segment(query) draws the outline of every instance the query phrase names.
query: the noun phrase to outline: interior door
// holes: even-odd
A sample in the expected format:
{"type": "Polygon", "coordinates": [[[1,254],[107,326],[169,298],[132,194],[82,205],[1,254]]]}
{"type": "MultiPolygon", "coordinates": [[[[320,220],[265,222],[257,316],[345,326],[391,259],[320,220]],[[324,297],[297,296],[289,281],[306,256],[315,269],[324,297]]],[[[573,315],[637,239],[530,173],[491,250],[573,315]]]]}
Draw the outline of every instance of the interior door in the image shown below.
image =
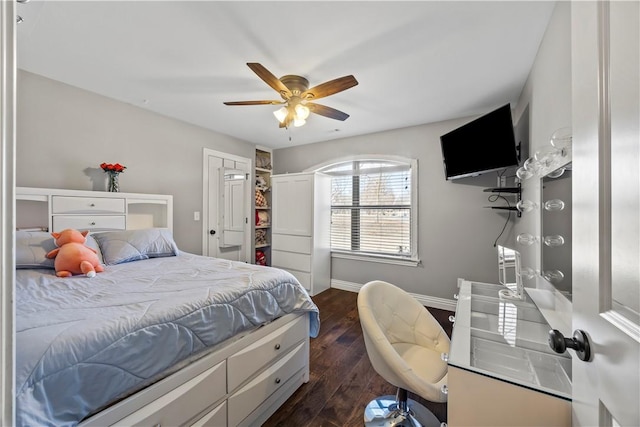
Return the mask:
{"type": "Polygon", "coordinates": [[[573,328],[587,333],[593,353],[589,362],[574,357],[572,373],[573,391],[573,424],[583,426],[640,426],[640,184],[640,139],[639,2],[572,2],[573,158],[574,185],[573,214],[573,328]]]}
{"type": "Polygon", "coordinates": [[[245,262],[250,261],[250,228],[247,214],[250,210],[250,185],[237,185],[239,181],[231,180],[225,186],[225,172],[233,171],[235,176],[244,172],[246,182],[251,166],[251,160],[221,152],[205,149],[203,163],[204,174],[203,183],[203,255],[245,262]],[[240,219],[231,213],[240,210],[244,213],[244,217],[240,219]],[[225,240],[225,217],[227,221],[226,226],[228,231],[226,235],[229,239],[225,240]],[[238,204],[244,204],[241,209],[238,204]]]}

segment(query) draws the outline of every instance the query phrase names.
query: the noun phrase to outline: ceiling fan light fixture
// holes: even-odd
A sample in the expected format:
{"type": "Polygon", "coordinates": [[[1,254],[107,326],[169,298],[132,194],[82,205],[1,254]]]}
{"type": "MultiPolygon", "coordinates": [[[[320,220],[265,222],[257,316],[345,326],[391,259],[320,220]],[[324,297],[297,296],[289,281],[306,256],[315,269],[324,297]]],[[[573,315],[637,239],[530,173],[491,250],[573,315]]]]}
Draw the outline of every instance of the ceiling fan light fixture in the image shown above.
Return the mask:
{"type": "Polygon", "coordinates": [[[279,109],[273,112],[274,115],[280,123],[284,123],[288,115],[288,110],[286,106],[284,106],[279,109]]]}
{"type": "Polygon", "coordinates": [[[279,79],[259,63],[247,63],[248,67],[269,86],[280,94],[282,100],[265,100],[224,102],[225,105],[235,106],[240,105],[285,105],[273,113],[280,124],[280,128],[289,128],[292,124],[297,127],[303,126],[311,112],[331,119],[343,121],[347,119],[349,115],[333,108],[310,101],[331,96],[359,84],[353,75],[340,77],[309,88],[309,81],[304,77],[297,75],[285,75],[279,79]]]}
{"type": "Polygon", "coordinates": [[[310,112],[309,108],[301,104],[297,104],[295,107],[295,112],[296,118],[303,120],[303,121],[307,119],[310,113],[310,112]]]}

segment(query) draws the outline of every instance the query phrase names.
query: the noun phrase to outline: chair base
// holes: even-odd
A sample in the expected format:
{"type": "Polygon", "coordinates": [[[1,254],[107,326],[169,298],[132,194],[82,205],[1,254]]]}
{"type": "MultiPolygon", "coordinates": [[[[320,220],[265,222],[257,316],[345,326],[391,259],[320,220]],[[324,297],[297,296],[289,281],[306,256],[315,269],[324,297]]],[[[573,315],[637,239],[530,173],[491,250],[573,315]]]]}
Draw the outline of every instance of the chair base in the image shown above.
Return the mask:
{"type": "Polygon", "coordinates": [[[430,410],[420,403],[410,399],[407,400],[408,414],[402,414],[398,407],[396,396],[390,395],[385,396],[381,396],[373,400],[366,406],[364,414],[364,421],[365,427],[440,427],[441,423],[430,410]]]}

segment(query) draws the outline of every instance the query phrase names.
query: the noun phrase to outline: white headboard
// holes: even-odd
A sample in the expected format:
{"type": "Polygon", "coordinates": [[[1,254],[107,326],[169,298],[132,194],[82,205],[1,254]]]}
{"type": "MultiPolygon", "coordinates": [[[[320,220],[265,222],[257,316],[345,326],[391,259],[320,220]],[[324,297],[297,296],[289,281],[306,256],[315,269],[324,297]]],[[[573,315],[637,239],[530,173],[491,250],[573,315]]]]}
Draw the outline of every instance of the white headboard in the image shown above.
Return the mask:
{"type": "Polygon", "coordinates": [[[50,231],[59,231],[66,228],[97,231],[135,229],[158,227],[173,229],[173,195],[165,195],[75,190],[38,188],[16,187],[16,225],[18,229],[36,229],[50,231]]]}

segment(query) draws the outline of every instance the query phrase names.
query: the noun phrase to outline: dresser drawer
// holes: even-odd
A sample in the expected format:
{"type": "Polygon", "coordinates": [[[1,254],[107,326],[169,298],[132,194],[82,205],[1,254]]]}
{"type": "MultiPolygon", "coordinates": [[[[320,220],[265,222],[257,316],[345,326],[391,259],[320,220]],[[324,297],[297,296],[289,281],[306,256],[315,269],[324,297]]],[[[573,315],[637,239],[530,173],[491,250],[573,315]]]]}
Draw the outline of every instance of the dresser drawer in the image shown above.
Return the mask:
{"type": "Polygon", "coordinates": [[[294,270],[286,270],[294,276],[307,291],[311,291],[311,274],[306,272],[302,272],[294,270]]]}
{"type": "Polygon", "coordinates": [[[277,392],[279,388],[285,386],[288,380],[292,378],[295,374],[304,368],[306,359],[309,357],[304,342],[302,342],[282,358],[228,398],[228,422],[229,426],[235,426],[239,424],[257,408],[265,399],[269,398],[272,394],[277,392]]]}
{"type": "Polygon", "coordinates": [[[277,250],[300,253],[305,254],[311,254],[311,238],[309,237],[298,236],[278,234],[274,233],[272,239],[272,247],[277,250]]]}
{"type": "Polygon", "coordinates": [[[223,361],[183,384],[170,392],[118,422],[117,425],[128,426],[149,426],[153,425],[172,426],[184,425],[193,415],[204,411],[211,405],[225,396],[226,392],[226,362],[223,361]]]}
{"type": "Polygon", "coordinates": [[[311,266],[311,256],[306,254],[301,254],[281,251],[274,248],[272,251],[272,264],[274,267],[278,267],[286,269],[296,270],[304,272],[310,272],[311,266]]]}
{"type": "Polygon", "coordinates": [[[227,362],[228,366],[228,388],[230,393],[255,373],[267,365],[273,360],[289,351],[293,346],[304,339],[308,333],[307,324],[306,320],[303,315],[296,320],[288,324],[266,336],[230,357],[227,362]]]}
{"type": "Polygon", "coordinates": [[[222,427],[227,426],[227,403],[225,400],[224,402],[208,413],[197,421],[190,426],[192,427],[222,427]]]}
{"type": "Polygon", "coordinates": [[[53,231],[57,232],[69,228],[80,230],[124,230],[126,227],[126,219],[124,215],[53,215],[53,231]]]}
{"type": "Polygon", "coordinates": [[[72,214],[95,213],[116,213],[125,214],[125,198],[102,198],[84,197],[62,196],[52,196],[52,214],[59,214],[63,213],[72,214]]]}

